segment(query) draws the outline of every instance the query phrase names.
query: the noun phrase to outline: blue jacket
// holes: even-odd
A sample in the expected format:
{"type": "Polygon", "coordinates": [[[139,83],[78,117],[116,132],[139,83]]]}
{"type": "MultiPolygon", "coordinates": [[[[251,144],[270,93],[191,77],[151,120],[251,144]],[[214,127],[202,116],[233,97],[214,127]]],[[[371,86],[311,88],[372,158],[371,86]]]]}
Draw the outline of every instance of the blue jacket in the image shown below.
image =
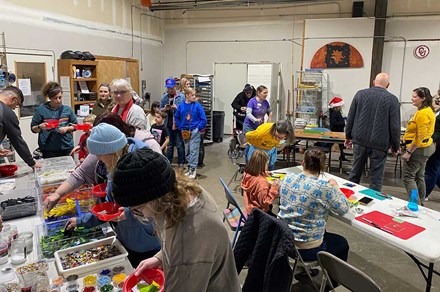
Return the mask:
{"type": "Polygon", "coordinates": [[[68,150],[73,148],[74,146],[72,133],[68,132],[64,134],[60,134],[57,129],[61,127],[69,126],[69,123],[76,124],[77,122],[77,117],[69,106],[62,105],[56,109],[52,109],[48,102],[36,108],[34,116],[32,118],[31,124],[31,128],[44,122],[47,122],[51,120],[59,120],[59,125],[58,128],[41,131],[38,136],[38,144],[40,148],[49,151],[55,151],[68,150]]]}
{"type": "Polygon", "coordinates": [[[207,122],[206,116],[203,107],[197,102],[193,102],[189,103],[183,102],[178,107],[175,113],[175,121],[176,125],[179,130],[193,130],[197,128],[199,131],[205,129],[207,122]]]}
{"type": "MultiPolygon", "coordinates": [[[[166,119],[165,119],[164,123],[170,130],[172,127],[172,120],[174,115],[174,111],[172,110],[168,110],[170,111],[166,111],[167,115],[166,119]]],[[[169,94],[165,93],[162,97],[160,103],[160,109],[165,111],[165,105],[170,104],[169,94]]],[[[173,102],[177,107],[183,102],[185,101],[185,97],[183,93],[181,92],[177,92],[177,94],[173,102]]]]}
{"type": "MultiPolygon", "coordinates": [[[[160,245],[159,241],[154,234],[154,230],[152,221],[146,224],[139,222],[128,208],[124,208],[126,219],[118,222],[114,224],[114,229],[117,235],[117,237],[125,247],[136,252],[142,253],[154,250],[160,250],[160,245]]],[[[105,222],[99,220],[93,213],[83,213],[81,217],[77,217],[77,226],[93,227],[101,224],[105,222]]],[[[129,152],[148,146],[138,139],[132,138],[127,138],[129,145],[128,153],[129,152]]],[[[113,198],[111,194],[111,175],[108,173],[107,190],[107,195],[105,199],[109,202],[113,201],[113,198]]]]}

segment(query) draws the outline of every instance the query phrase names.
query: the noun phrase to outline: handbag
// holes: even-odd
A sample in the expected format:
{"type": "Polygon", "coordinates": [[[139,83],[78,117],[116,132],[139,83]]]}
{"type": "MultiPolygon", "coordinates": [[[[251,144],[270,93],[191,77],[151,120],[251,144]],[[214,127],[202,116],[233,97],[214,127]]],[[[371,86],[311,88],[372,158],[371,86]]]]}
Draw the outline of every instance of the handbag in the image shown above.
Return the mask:
{"type": "Polygon", "coordinates": [[[191,131],[187,130],[182,130],[181,132],[183,140],[190,140],[191,136],[191,131]]]}

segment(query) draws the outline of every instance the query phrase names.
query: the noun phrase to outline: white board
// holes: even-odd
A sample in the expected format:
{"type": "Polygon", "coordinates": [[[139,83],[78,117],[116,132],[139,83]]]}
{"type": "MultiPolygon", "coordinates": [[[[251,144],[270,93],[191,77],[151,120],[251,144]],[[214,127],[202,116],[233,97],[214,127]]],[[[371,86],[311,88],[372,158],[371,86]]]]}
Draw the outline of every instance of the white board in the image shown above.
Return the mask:
{"type": "Polygon", "coordinates": [[[225,111],[225,119],[224,134],[232,134],[233,124],[233,112],[231,104],[237,94],[241,92],[247,82],[247,64],[215,63],[214,66],[214,108],[213,106],[214,111],[225,111]]]}

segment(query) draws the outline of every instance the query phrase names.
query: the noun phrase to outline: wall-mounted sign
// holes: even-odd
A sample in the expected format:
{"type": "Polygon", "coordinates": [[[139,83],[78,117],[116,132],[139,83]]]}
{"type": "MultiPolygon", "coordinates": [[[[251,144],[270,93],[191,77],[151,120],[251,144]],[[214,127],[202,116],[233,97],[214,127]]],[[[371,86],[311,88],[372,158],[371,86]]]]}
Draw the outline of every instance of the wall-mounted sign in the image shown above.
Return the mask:
{"type": "Polygon", "coordinates": [[[415,58],[419,59],[423,59],[427,57],[429,55],[430,51],[429,47],[425,45],[420,45],[416,47],[413,52],[415,58]]]}
{"type": "Polygon", "coordinates": [[[363,59],[361,55],[357,49],[353,46],[347,43],[343,42],[334,42],[326,44],[316,51],[311,61],[310,68],[359,68],[363,67],[363,59]]]}

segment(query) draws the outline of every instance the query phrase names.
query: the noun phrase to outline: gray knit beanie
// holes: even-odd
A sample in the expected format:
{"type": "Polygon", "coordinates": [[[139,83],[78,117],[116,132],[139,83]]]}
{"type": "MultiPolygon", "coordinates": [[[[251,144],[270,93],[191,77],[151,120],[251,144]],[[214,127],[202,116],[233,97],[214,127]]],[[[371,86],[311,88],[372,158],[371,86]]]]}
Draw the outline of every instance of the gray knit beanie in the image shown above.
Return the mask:
{"type": "Polygon", "coordinates": [[[147,148],[142,148],[129,153],[120,158],[115,168],[112,181],[112,191],[115,201],[119,204],[125,207],[136,206],[154,200],[167,194],[173,190],[176,182],[176,178],[175,173],[166,157],[147,148]]]}
{"type": "Polygon", "coordinates": [[[112,125],[104,123],[102,123],[94,127],[93,127],[90,135],[87,139],[87,145],[89,153],[96,155],[102,155],[115,153],[123,148],[127,143],[127,139],[124,133],[122,133],[119,129],[112,125]]]}

